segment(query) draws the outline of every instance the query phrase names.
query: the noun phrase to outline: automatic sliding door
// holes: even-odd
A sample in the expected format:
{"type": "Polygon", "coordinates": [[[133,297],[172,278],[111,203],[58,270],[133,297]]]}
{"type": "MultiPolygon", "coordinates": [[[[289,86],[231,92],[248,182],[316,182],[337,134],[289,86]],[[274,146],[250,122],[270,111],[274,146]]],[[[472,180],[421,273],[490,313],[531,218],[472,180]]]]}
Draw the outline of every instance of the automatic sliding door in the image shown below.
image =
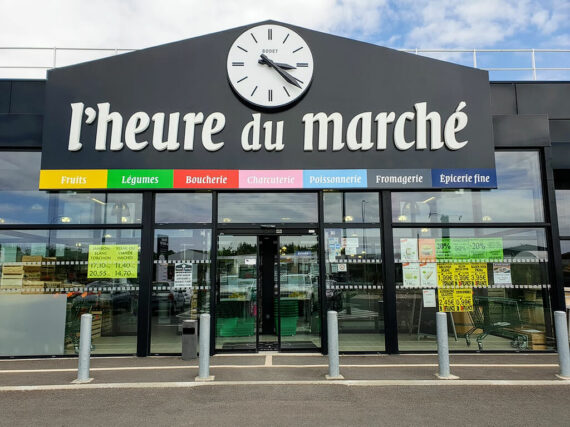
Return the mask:
{"type": "Polygon", "coordinates": [[[318,241],[315,235],[304,235],[300,236],[281,236],[279,239],[280,263],[279,267],[280,293],[279,303],[276,309],[279,315],[277,319],[281,341],[281,349],[315,349],[321,347],[320,330],[319,287],[318,241]]]}
{"type": "Polygon", "coordinates": [[[220,235],[218,239],[217,268],[216,295],[216,349],[233,350],[256,350],[257,306],[257,236],[238,236],[220,235]]]}

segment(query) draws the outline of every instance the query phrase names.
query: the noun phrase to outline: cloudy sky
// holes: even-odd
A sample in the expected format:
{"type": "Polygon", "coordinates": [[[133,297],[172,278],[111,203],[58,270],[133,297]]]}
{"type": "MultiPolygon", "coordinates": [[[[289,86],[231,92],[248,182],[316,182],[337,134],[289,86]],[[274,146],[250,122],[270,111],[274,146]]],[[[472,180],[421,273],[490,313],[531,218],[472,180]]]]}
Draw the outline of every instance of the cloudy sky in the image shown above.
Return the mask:
{"type": "MultiPolygon", "coordinates": [[[[142,48],[270,19],[394,48],[539,48],[570,49],[570,0],[339,0],[114,0],[0,0],[0,47],[15,46],[142,48]]],[[[0,50],[0,65],[13,54],[0,50]]],[[[570,67],[570,55],[566,55],[563,66],[570,67]]],[[[542,59],[544,66],[549,66],[550,58],[542,59]]]]}

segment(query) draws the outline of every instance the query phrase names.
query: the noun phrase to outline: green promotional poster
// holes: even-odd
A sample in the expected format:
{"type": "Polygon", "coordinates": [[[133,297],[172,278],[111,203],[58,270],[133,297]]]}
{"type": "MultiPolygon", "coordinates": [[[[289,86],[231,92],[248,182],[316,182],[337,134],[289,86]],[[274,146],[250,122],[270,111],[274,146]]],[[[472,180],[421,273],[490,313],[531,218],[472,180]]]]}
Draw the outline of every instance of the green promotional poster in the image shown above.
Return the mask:
{"type": "Polygon", "coordinates": [[[136,278],[138,269],[138,255],[139,249],[138,245],[89,245],[88,270],[87,278],[136,278]]]}

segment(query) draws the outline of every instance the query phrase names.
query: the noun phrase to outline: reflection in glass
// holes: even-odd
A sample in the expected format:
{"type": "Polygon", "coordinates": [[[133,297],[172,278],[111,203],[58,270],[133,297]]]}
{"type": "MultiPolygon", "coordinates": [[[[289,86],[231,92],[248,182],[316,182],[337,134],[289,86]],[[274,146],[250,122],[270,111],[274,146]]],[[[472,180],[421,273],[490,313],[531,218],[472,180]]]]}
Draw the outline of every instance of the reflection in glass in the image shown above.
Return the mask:
{"type": "Polygon", "coordinates": [[[561,240],[562,265],[563,267],[564,287],[570,288],[570,240],[561,240]]]}
{"type": "Polygon", "coordinates": [[[318,223],[317,204],[317,193],[220,193],[218,197],[218,222],[223,223],[318,223]]]}
{"type": "Polygon", "coordinates": [[[257,288],[257,236],[227,236],[221,235],[218,239],[217,271],[218,281],[216,285],[216,348],[229,350],[236,349],[244,350],[256,348],[257,288]]]}
{"type": "Polygon", "coordinates": [[[448,316],[449,344],[451,350],[543,350],[552,347],[551,315],[546,237],[543,229],[476,228],[454,229],[444,228],[403,229],[397,228],[394,232],[394,249],[396,265],[396,305],[398,324],[398,338],[400,350],[436,350],[435,313],[439,310],[451,311],[448,316]]]}
{"type": "Polygon", "coordinates": [[[379,197],[378,193],[355,192],[324,192],[324,221],[330,223],[379,223],[379,197]]]}
{"type": "Polygon", "coordinates": [[[2,185],[0,192],[0,224],[15,224],[32,223],[43,224],[48,222],[48,208],[49,196],[47,192],[37,191],[39,180],[39,175],[41,156],[41,152],[19,152],[4,151],[0,153],[0,181],[2,185]]]}
{"type": "Polygon", "coordinates": [[[142,220],[142,195],[139,193],[93,193],[71,192],[63,192],[50,194],[50,211],[53,212],[49,222],[56,224],[140,224],[142,220]]]}
{"type": "Polygon", "coordinates": [[[295,349],[300,348],[320,348],[320,324],[321,324],[318,293],[319,287],[319,273],[317,236],[306,235],[304,236],[283,236],[279,237],[280,257],[280,264],[279,268],[280,278],[280,297],[275,311],[279,314],[276,319],[277,330],[281,335],[281,348],[295,349]]]}
{"type": "Polygon", "coordinates": [[[559,228],[559,234],[562,236],[570,236],[570,190],[556,190],[555,192],[556,196],[557,212],[559,228]]]}
{"type": "Polygon", "coordinates": [[[540,168],[538,152],[532,151],[518,152],[495,152],[498,188],[491,190],[453,190],[410,192],[392,192],[392,221],[402,223],[457,223],[540,222],[544,221],[540,168]]]}
{"type": "Polygon", "coordinates": [[[208,223],[212,222],[212,197],[211,193],[157,193],[155,199],[155,223],[208,223]]]}
{"type": "Polygon", "coordinates": [[[0,355],[51,355],[74,354],[78,351],[80,320],[82,314],[90,312],[93,316],[92,341],[94,354],[136,353],[137,314],[138,310],[138,262],[140,247],[140,231],[131,229],[111,230],[86,230],[7,230],[0,233],[0,263],[2,267],[0,287],[0,355]],[[112,260],[119,256],[124,256],[123,265],[117,269],[112,262],[95,273],[93,260],[88,256],[94,245],[105,248],[104,253],[127,244],[128,255],[112,255],[112,260]]]}
{"type": "Polygon", "coordinates": [[[198,320],[200,314],[210,312],[209,298],[210,292],[210,261],[211,229],[185,229],[181,230],[165,229],[156,229],[154,240],[154,261],[151,306],[151,353],[181,353],[181,325],[184,320],[198,320]]]}
{"type": "Polygon", "coordinates": [[[385,347],[384,339],[383,291],[381,264],[381,253],[380,230],[376,228],[357,229],[338,228],[340,229],[325,229],[326,261],[326,292],[328,309],[338,311],[339,335],[339,345],[341,351],[383,351],[385,347]]]}

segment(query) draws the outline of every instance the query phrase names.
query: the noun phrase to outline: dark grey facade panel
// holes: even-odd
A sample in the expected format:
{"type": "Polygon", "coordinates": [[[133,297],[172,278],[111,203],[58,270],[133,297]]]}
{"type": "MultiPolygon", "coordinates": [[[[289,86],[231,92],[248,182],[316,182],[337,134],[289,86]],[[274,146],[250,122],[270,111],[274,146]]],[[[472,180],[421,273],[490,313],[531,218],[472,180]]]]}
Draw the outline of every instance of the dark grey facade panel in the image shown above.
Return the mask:
{"type": "Polygon", "coordinates": [[[570,119],[566,120],[549,120],[550,134],[551,140],[554,144],[554,142],[559,142],[570,143],[570,119]]]}
{"type": "Polygon", "coordinates": [[[570,170],[570,144],[566,143],[552,143],[552,166],[554,170],[561,169],[566,169],[570,170]]]}
{"type": "Polygon", "coordinates": [[[517,115],[517,107],[515,85],[512,83],[490,83],[491,105],[491,115],[517,115]]]}
{"type": "Polygon", "coordinates": [[[495,147],[541,147],[550,145],[549,128],[549,122],[546,115],[506,115],[504,116],[493,116],[493,123],[495,147]]]}
{"type": "Polygon", "coordinates": [[[45,89],[46,81],[29,80],[31,81],[13,81],[12,84],[10,108],[9,112],[16,114],[44,114],[45,89]]]}
{"type": "Polygon", "coordinates": [[[5,81],[0,81],[0,114],[4,114],[9,112],[10,104],[10,98],[11,88],[12,82],[7,80],[5,81]]]}
{"type": "Polygon", "coordinates": [[[517,83],[516,86],[518,110],[518,114],[547,114],[550,119],[570,119],[570,83],[517,83]]]}
{"type": "Polygon", "coordinates": [[[0,114],[0,147],[5,148],[42,148],[42,143],[43,115],[39,114],[0,114]]]}

